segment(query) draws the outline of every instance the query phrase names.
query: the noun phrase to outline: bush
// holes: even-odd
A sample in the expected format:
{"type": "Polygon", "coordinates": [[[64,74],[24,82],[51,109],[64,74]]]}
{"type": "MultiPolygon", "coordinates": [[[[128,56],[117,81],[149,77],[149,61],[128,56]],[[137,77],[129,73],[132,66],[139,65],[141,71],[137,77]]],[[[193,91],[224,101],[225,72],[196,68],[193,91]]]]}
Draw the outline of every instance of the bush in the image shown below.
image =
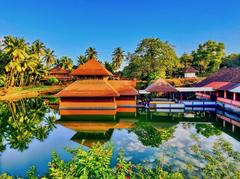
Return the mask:
{"type": "Polygon", "coordinates": [[[59,80],[57,78],[53,77],[54,78],[49,78],[47,82],[50,84],[59,84],[59,80]]]}

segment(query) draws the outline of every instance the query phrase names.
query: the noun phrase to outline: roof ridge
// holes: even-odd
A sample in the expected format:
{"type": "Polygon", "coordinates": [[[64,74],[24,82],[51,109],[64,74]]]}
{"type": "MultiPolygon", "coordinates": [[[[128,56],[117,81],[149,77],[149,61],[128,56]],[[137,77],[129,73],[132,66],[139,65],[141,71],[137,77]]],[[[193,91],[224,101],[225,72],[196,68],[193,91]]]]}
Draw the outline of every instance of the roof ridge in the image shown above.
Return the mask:
{"type": "Polygon", "coordinates": [[[117,96],[120,96],[119,92],[110,84],[106,81],[108,80],[102,80],[115,92],[117,92],[115,93],[119,95],[117,96]]]}

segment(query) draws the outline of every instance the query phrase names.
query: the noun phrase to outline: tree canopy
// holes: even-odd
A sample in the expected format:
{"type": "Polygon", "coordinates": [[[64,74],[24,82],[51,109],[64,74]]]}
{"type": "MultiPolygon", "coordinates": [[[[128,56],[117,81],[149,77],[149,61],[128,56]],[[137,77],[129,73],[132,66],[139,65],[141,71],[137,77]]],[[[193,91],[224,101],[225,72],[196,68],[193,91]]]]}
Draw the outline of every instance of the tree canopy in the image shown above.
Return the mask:
{"type": "Polygon", "coordinates": [[[169,75],[170,75],[174,72],[174,68],[178,66],[179,62],[178,58],[172,45],[167,42],[163,42],[158,38],[146,38],[141,41],[138,45],[134,53],[133,54],[129,54],[128,53],[127,58],[129,65],[125,67],[124,72],[124,76],[134,77],[145,80],[152,80],[158,77],[162,77],[164,78],[169,75]]]}
{"type": "Polygon", "coordinates": [[[213,41],[210,40],[203,44],[200,44],[197,50],[193,52],[194,60],[194,64],[192,65],[196,66],[201,74],[208,74],[216,71],[219,69],[222,62],[222,58],[224,57],[225,49],[224,44],[220,42],[220,43],[213,41]]]}

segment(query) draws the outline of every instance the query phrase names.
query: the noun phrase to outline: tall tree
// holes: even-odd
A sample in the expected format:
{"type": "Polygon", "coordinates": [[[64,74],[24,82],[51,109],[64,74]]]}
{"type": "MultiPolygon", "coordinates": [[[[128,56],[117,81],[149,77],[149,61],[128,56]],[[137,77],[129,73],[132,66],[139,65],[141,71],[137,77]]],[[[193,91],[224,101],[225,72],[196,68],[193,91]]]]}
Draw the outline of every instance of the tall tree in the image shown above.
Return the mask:
{"type": "Polygon", "coordinates": [[[83,64],[87,62],[87,58],[83,55],[79,55],[77,58],[77,64],[78,66],[83,64]]]}
{"type": "Polygon", "coordinates": [[[86,50],[85,55],[87,60],[93,59],[97,59],[97,52],[95,48],[90,47],[86,50]]]}
{"type": "Polygon", "coordinates": [[[115,70],[115,72],[119,70],[122,63],[123,63],[124,57],[124,51],[119,47],[117,48],[115,48],[113,53],[112,56],[112,66],[114,72],[115,70]]]}
{"type": "Polygon", "coordinates": [[[197,50],[193,52],[194,60],[194,66],[196,66],[201,74],[204,75],[217,71],[219,69],[221,62],[222,64],[222,59],[224,55],[225,48],[223,43],[220,43],[213,41],[210,40],[203,44],[200,44],[197,50]]]}
{"type": "Polygon", "coordinates": [[[163,42],[158,38],[146,38],[141,41],[133,54],[128,54],[127,59],[129,63],[128,66],[125,67],[123,76],[124,75],[125,76],[133,77],[144,80],[152,80],[161,77],[165,78],[167,76],[171,76],[174,71],[174,68],[179,65],[179,61],[172,45],[167,42],[163,42]]]}
{"type": "Polygon", "coordinates": [[[192,54],[183,53],[183,54],[180,58],[180,63],[182,68],[186,68],[192,66],[194,58],[192,54]]]}
{"type": "Polygon", "coordinates": [[[60,58],[59,63],[60,67],[61,67],[67,70],[72,70],[73,66],[73,61],[71,60],[72,59],[66,56],[64,56],[60,58]]]}
{"type": "Polygon", "coordinates": [[[39,59],[43,57],[45,54],[45,48],[46,48],[44,44],[44,43],[39,40],[35,40],[32,44],[30,50],[32,54],[34,54],[38,55],[39,59]]]}
{"type": "Polygon", "coordinates": [[[48,48],[46,49],[45,50],[45,54],[43,59],[46,65],[49,67],[52,65],[54,65],[56,62],[54,51],[48,48]]]}

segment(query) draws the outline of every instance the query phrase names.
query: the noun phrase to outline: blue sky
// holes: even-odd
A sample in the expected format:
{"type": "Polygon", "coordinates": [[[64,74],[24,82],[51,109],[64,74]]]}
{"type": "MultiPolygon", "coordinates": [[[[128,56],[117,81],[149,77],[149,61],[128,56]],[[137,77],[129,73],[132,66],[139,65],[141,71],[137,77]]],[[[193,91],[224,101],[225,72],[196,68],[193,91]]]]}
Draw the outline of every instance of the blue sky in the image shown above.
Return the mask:
{"type": "Polygon", "coordinates": [[[240,15],[239,10],[240,4],[240,0],[201,0],[197,1],[193,0],[101,0],[42,0],[38,1],[30,0],[10,0],[0,0],[0,38],[9,34],[20,37],[24,37],[26,40],[31,42],[36,39],[40,39],[49,47],[54,50],[57,56],[67,55],[74,59],[80,54],[84,53],[86,48],[90,46],[95,47],[99,54],[99,59],[103,61],[110,60],[113,49],[120,46],[127,52],[133,52],[140,40],[147,37],[158,37],[164,41],[168,41],[174,46],[178,56],[185,52],[190,52],[197,48],[198,44],[206,41],[210,39],[225,43],[227,53],[234,52],[240,52],[240,15]]]}

